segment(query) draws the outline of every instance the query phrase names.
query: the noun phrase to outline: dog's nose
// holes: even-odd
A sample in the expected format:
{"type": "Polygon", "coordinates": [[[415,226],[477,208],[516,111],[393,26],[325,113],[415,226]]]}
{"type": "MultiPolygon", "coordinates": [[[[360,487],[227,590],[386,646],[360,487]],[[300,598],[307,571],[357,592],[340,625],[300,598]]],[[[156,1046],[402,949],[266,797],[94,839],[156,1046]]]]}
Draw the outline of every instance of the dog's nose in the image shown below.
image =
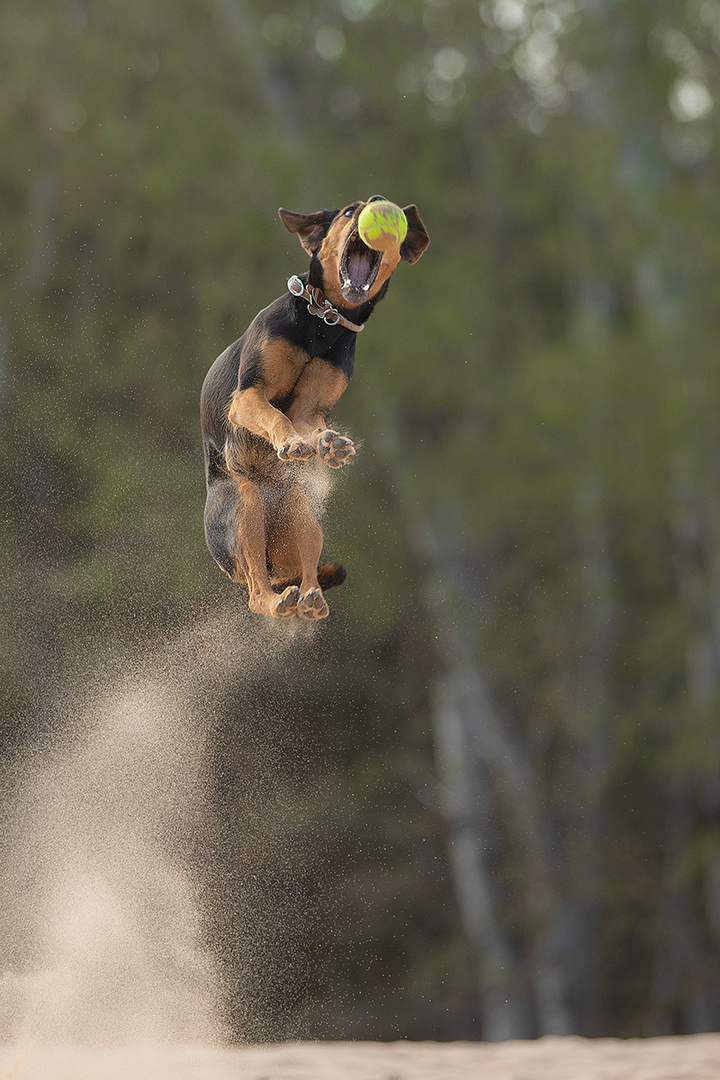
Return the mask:
{"type": "Polygon", "coordinates": [[[367,201],[370,203],[377,201],[387,201],[385,197],[381,195],[374,195],[367,201]]]}

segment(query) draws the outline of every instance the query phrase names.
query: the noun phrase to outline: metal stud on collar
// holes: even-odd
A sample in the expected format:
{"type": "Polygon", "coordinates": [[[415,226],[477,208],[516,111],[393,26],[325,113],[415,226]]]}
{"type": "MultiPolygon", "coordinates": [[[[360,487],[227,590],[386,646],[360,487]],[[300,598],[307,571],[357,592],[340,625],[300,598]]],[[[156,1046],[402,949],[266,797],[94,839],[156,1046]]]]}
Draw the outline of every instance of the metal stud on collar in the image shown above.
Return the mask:
{"type": "Polygon", "coordinates": [[[292,295],[305,298],[308,302],[308,312],[322,319],[329,327],[339,324],[358,333],[363,329],[363,325],[353,323],[340,314],[323,295],[321,289],[304,286],[298,275],[292,275],[287,282],[287,286],[292,295]]]}

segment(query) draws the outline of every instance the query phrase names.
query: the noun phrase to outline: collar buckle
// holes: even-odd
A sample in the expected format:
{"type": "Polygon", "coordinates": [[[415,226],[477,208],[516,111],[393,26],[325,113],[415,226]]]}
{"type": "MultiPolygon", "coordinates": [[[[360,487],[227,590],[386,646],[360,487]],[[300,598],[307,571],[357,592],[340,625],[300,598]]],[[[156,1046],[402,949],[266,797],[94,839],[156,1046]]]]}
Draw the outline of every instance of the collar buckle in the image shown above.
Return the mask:
{"type": "Polygon", "coordinates": [[[297,298],[303,298],[308,301],[307,308],[310,313],[321,319],[327,326],[334,326],[338,324],[355,332],[360,332],[365,326],[350,321],[340,314],[323,295],[322,290],[305,286],[297,275],[292,275],[287,282],[287,286],[290,293],[297,298]]]}

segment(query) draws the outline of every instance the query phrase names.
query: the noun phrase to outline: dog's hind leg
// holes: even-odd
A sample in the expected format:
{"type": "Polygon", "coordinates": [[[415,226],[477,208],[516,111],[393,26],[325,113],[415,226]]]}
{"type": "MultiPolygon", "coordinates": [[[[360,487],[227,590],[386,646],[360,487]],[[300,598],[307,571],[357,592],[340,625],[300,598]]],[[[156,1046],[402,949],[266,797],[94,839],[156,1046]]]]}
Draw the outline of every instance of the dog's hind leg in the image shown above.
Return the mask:
{"type": "Polygon", "coordinates": [[[237,543],[237,487],[233,480],[226,476],[222,478],[213,478],[208,485],[204,516],[205,539],[209,551],[222,570],[234,581],[244,582],[244,576],[240,567],[236,551],[237,543]]]}
{"type": "Polygon", "coordinates": [[[237,529],[239,559],[249,591],[249,606],[251,611],[275,617],[288,617],[296,614],[295,608],[299,603],[300,591],[291,585],[281,596],[274,592],[269,579],[264,503],[257,484],[241,478],[237,483],[239,506],[237,529]]]}
{"type": "Polygon", "coordinates": [[[330,613],[318,579],[318,566],[323,544],[322,529],[308,498],[299,486],[293,486],[284,495],[282,506],[282,516],[274,530],[268,554],[272,565],[276,567],[298,567],[300,571],[299,599],[297,603],[297,614],[305,619],[316,620],[325,618],[330,613]]]}
{"type": "Polygon", "coordinates": [[[226,478],[209,485],[205,511],[205,533],[208,548],[218,564],[234,581],[247,584],[249,592],[249,607],[253,612],[279,618],[294,616],[300,595],[299,587],[292,585],[287,587],[282,594],[275,593],[271,586],[267,568],[266,539],[263,501],[256,484],[244,479],[226,478]]]}

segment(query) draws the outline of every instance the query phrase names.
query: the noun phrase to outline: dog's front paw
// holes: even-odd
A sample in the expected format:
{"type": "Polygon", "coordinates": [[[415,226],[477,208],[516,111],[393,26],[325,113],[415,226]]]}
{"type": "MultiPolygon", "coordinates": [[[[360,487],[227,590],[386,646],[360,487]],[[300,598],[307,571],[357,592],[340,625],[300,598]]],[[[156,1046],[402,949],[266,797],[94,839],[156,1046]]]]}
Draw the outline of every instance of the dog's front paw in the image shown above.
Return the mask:
{"type": "Polygon", "coordinates": [[[313,446],[303,440],[299,437],[294,437],[286,442],[277,449],[279,460],[295,462],[307,460],[313,456],[316,452],[313,446]]]}
{"type": "Polygon", "coordinates": [[[325,618],[329,615],[329,609],[321,591],[318,587],[310,590],[299,598],[297,605],[297,614],[304,619],[313,620],[317,620],[325,618]]]}
{"type": "Polygon", "coordinates": [[[331,468],[339,468],[346,464],[350,457],[356,454],[355,448],[351,440],[332,430],[325,430],[318,437],[318,448],[317,452],[323,462],[331,468]]]}

